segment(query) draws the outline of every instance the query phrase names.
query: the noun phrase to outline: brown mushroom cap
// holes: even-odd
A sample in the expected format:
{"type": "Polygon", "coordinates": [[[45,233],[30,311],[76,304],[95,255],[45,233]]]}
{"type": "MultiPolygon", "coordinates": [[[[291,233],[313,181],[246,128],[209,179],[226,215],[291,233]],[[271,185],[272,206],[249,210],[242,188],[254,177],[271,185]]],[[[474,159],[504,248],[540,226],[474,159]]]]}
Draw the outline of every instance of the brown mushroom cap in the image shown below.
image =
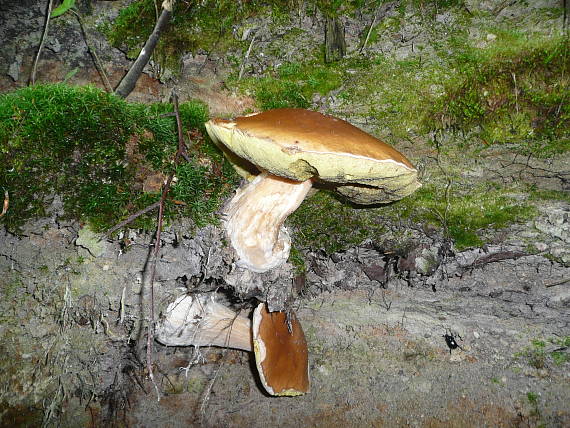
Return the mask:
{"type": "Polygon", "coordinates": [[[256,364],[263,385],[269,394],[280,396],[292,396],[301,395],[309,391],[308,356],[307,344],[300,323],[292,312],[288,320],[286,312],[268,312],[265,303],[261,303],[254,311],[252,329],[253,327],[253,340],[256,364]]]}
{"type": "Polygon", "coordinates": [[[272,174],[299,181],[315,178],[338,185],[337,190],[355,202],[364,204],[383,203],[400,199],[412,193],[421,185],[417,179],[417,171],[406,157],[392,147],[343,120],[309,110],[284,108],[237,118],[233,120],[213,119],[206,123],[206,127],[213,140],[224,145],[236,155],[272,174]]]}

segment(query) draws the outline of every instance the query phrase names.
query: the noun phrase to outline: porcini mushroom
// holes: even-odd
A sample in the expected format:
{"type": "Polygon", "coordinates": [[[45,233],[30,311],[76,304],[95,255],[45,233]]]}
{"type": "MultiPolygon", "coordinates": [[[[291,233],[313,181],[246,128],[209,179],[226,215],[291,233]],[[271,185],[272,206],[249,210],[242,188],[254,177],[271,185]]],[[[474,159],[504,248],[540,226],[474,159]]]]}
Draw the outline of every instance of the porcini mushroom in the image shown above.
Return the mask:
{"type": "Polygon", "coordinates": [[[391,202],[407,196],[421,186],[417,178],[417,171],[405,156],[392,147],[345,121],[331,116],[307,110],[286,108],[272,110],[231,120],[213,119],[206,123],[206,128],[213,141],[218,144],[243,175],[254,166],[258,169],[259,175],[237,193],[226,206],[224,212],[226,231],[239,258],[238,265],[256,272],[264,272],[281,264],[289,257],[290,238],[283,224],[287,216],[299,206],[315,181],[327,182],[348,199],[359,204],[374,204],[391,202]]]}
{"type": "Polygon", "coordinates": [[[256,364],[263,386],[269,394],[279,396],[292,396],[301,395],[309,391],[308,353],[306,340],[300,324],[293,313],[277,312],[268,312],[265,303],[260,303],[253,313],[253,340],[256,364]]]}
{"type": "Polygon", "coordinates": [[[182,295],[167,307],[163,318],[157,323],[155,337],[157,341],[168,346],[216,346],[240,349],[246,351],[254,351],[256,363],[261,383],[269,394],[279,396],[291,396],[305,394],[309,389],[308,364],[308,354],[307,345],[302,328],[294,313],[268,312],[265,303],[260,303],[254,311],[252,321],[215,301],[214,295],[182,295]]]}

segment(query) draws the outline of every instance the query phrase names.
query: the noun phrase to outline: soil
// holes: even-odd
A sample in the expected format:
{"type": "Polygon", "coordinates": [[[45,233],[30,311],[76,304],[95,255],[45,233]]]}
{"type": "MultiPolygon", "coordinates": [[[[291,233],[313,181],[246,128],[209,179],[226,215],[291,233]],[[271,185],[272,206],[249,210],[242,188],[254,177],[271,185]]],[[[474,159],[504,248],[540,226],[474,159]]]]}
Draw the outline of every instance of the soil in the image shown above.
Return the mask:
{"type": "MultiPolygon", "coordinates": [[[[218,299],[247,315],[258,298],[279,306],[291,304],[304,328],[309,347],[311,391],[304,396],[276,398],[263,392],[251,353],[218,348],[166,347],[154,342],[152,358],[157,391],[149,380],[146,365],[146,322],[149,312],[149,262],[153,236],[132,230],[117,239],[101,240],[80,223],[62,220],[61,202],[54,196],[48,217],[28,224],[19,236],[0,230],[0,426],[93,426],[166,427],[303,426],[319,427],[376,426],[460,427],[471,426],[524,427],[529,426],[570,427],[570,206],[565,202],[544,202],[536,219],[501,230],[486,246],[458,252],[441,234],[418,227],[410,235],[406,255],[371,241],[339,253],[305,252],[308,271],[300,276],[290,264],[264,275],[235,270],[233,250],[224,245],[223,229],[212,225],[196,231],[182,220],[165,230],[154,289],[157,316],[179,295],[188,292],[218,292],[218,299]],[[449,346],[451,336],[458,347],[449,346]]],[[[181,94],[207,100],[212,114],[235,115],[253,106],[253,100],[223,90],[223,78],[210,61],[198,76],[194,71],[209,58],[193,57],[185,62],[186,80],[178,85],[181,94]]],[[[496,157],[481,165],[481,176],[489,174],[509,180],[525,180],[556,191],[567,192],[567,158],[536,162],[535,169],[547,167],[550,174],[535,173],[505,154],[502,167],[496,157]]],[[[40,64],[40,80],[59,81],[78,64],[81,68],[72,83],[100,83],[84,49],[75,44],[63,61],[55,44],[40,64]]],[[[17,50],[14,42],[7,47],[0,87],[3,92],[25,84],[33,55],[33,33],[17,50]]],[[[131,99],[148,103],[167,98],[171,87],[146,74],[131,99]]],[[[115,85],[128,62],[121,53],[109,48],[105,62],[115,85]]],[[[42,9],[37,3],[10,5],[38,30],[42,9]]],[[[93,2],[100,16],[113,17],[117,6],[93,2]]],[[[16,24],[4,21],[3,39],[15,40],[16,24]]],[[[489,1],[478,6],[492,10],[496,5],[489,1]]],[[[393,225],[392,233],[403,232],[404,225],[393,225]]],[[[79,40],[74,32],[61,40],[79,40]]]]}

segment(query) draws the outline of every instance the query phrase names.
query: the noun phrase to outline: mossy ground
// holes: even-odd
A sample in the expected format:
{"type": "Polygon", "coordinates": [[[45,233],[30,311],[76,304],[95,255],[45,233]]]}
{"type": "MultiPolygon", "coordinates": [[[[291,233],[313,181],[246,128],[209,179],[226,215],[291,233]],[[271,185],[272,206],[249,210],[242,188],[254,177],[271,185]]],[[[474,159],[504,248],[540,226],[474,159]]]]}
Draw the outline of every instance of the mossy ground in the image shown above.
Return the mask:
{"type": "MultiPolygon", "coordinates": [[[[334,113],[368,124],[377,135],[398,147],[405,144],[404,152],[418,165],[424,164],[428,170],[422,179],[424,187],[405,199],[385,207],[353,207],[325,192],[309,198],[288,221],[296,229],[297,261],[300,248],[322,249],[328,252],[342,251],[367,239],[382,242],[388,221],[435,228],[451,239],[458,250],[482,245],[492,239],[495,232],[512,224],[531,220],[538,212],[534,205],[539,200],[567,200],[567,193],[545,189],[517,180],[510,184],[500,183],[476,171],[490,167],[499,147],[505,157],[521,155],[542,160],[570,152],[569,79],[569,43],[567,37],[550,35],[543,31],[520,31],[509,22],[496,20],[482,12],[474,15],[465,8],[463,2],[445,2],[401,2],[398,8],[399,14],[383,20],[373,28],[368,43],[373,44],[388,40],[412,21],[425,30],[423,39],[405,55],[382,54],[352,55],[334,64],[324,64],[318,48],[304,61],[284,64],[267,69],[263,77],[249,77],[233,84],[254,96],[260,109],[283,107],[310,107],[314,94],[325,96],[334,91],[334,113]],[[436,20],[436,13],[447,13],[453,17],[453,26],[436,20]],[[479,21],[480,35],[476,38],[467,30],[473,21],[479,21]],[[428,9],[432,14],[419,13],[428,9]]],[[[561,11],[547,9],[542,12],[548,20],[561,11]]]]}
{"type": "Polygon", "coordinates": [[[308,248],[314,250],[325,250],[328,254],[347,249],[369,239],[379,244],[384,243],[389,224],[404,224],[411,228],[420,225],[425,229],[443,230],[444,234],[454,242],[456,248],[460,250],[483,245],[488,232],[503,228],[514,222],[521,222],[531,218],[537,213],[535,208],[506,190],[490,184],[482,184],[474,188],[466,188],[447,193],[442,188],[432,184],[428,184],[401,201],[380,207],[354,207],[342,201],[329,192],[322,191],[308,199],[302,205],[288,220],[296,229],[295,244],[301,248],[308,248]]]}
{"type": "MultiPolygon", "coordinates": [[[[44,214],[55,194],[61,196],[66,217],[79,219],[89,223],[98,231],[104,230],[159,199],[161,184],[174,167],[173,158],[178,142],[172,105],[168,104],[138,105],[129,103],[93,87],[72,87],[59,84],[31,86],[0,97],[0,182],[9,195],[10,205],[8,212],[1,220],[10,230],[16,230],[28,220],[44,214]]],[[[183,162],[176,167],[174,183],[166,206],[166,218],[170,219],[175,215],[189,216],[198,227],[215,220],[213,213],[233,186],[235,175],[223,157],[211,143],[202,137],[203,124],[208,118],[207,110],[202,103],[191,101],[180,105],[180,115],[187,134],[189,162],[183,162]]],[[[152,213],[137,220],[132,226],[151,227],[156,216],[152,213]]]]}
{"type": "MultiPolygon", "coordinates": [[[[570,112],[568,108],[568,39],[538,31],[519,31],[507,21],[497,21],[483,12],[471,13],[461,1],[409,1],[400,2],[394,14],[373,24],[366,49],[332,64],[324,64],[322,47],[315,45],[304,60],[276,62],[259,75],[236,78],[242,61],[236,61],[226,84],[235,90],[254,95],[259,109],[286,107],[314,108],[314,96],[324,97],[334,92],[334,113],[366,122],[374,133],[396,146],[407,145],[403,151],[417,164],[428,164],[423,188],[410,197],[388,206],[369,209],[351,206],[324,192],[309,199],[289,221],[297,231],[298,249],[307,247],[338,251],[368,239],[379,239],[385,232],[386,220],[428,225],[440,229],[461,249],[483,244],[492,231],[533,217],[536,200],[567,198],[563,193],[524,184],[506,186],[464,173],[485,161],[486,151],[501,146],[508,152],[543,158],[568,152],[570,112]],[[424,30],[422,38],[407,55],[383,54],[372,48],[402,33],[410,22],[424,30]],[[438,14],[449,14],[452,24],[437,19],[438,14]],[[475,35],[466,30],[475,22],[480,34],[475,35]],[[432,160],[436,158],[447,165],[445,172],[432,160]]],[[[11,196],[11,211],[2,221],[13,228],[32,216],[44,214],[46,198],[55,192],[63,194],[66,213],[84,218],[100,230],[158,199],[157,194],[141,191],[142,183],[149,176],[168,173],[176,139],[173,119],[160,116],[173,110],[170,105],[134,106],[88,89],[73,101],[79,93],[54,87],[25,91],[3,98],[3,152],[5,181],[11,196]],[[30,119],[27,107],[6,107],[29,102],[35,115],[30,119]],[[86,149],[94,132],[102,139],[86,149]],[[39,147],[47,147],[51,155],[42,159],[39,147]],[[42,106],[52,106],[61,102],[60,112],[42,106]],[[29,134],[33,144],[18,142],[29,134]],[[40,119],[36,125],[37,131],[26,128],[40,119]],[[58,94],[50,100],[49,90],[58,94]]],[[[155,59],[175,70],[184,51],[222,52],[246,50],[249,42],[232,33],[246,19],[269,14],[274,27],[286,22],[291,43],[309,36],[304,29],[297,28],[290,12],[300,13],[298,4],[275,2],[210,2],[195,4],[179,3],[169,30],[163,34],[155,59]]],[[[236,181],[231,170],[207,140],[199,139],[192,152],[192,163],[179,165],[167,209],[192,217],[197,224],[213,220],[213,212],[236,181]]],[[[153,1],[141,0],[124,7],[114,23],[104,29],[111,42],[135,55],[154,25],[156,13],[153,1]]],[[[202,105],[191,103],[182,107],[189,128],[200,128],[208,116],[202,105]]],[[[380,3],[334,2],[336,9],[348,17],[365,8],[372,15],[380,3]]],[[[312,14],[328,5],[318,1],[306,3],[303,13],[312,14]]],[[[561,11],[547,9],[542,12],[548,20],[561,11]]],[[[362,47],[369,28],[363,27],[358,48],[362,47]]],[[[134,223],[150,227],[151,215],[134,223]]]]}

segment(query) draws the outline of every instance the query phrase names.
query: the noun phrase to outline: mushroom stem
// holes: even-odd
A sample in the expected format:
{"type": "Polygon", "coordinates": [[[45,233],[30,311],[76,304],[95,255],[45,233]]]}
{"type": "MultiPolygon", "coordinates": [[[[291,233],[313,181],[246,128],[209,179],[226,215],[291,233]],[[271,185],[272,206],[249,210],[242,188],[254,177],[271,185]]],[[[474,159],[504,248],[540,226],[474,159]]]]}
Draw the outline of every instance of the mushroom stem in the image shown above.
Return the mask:
{"type": "Polygon", "coordinates": [[[237,265],[257,272],[265,272],[280,265],[287,260],[289,254],[291,242],[289,235],[283,224],[288,215],[297,209],[312,186],[312,179],[301,182],[279,177],[263,172],[250,183],[239,190],[225,208],[225,226],[232,245],[239,258],[237,265]]]}
{"type": "Polygon", "coordinates": [[[217,346],[252,351],[252,338],[251,321],[247,318],[239,315],[230,309],[214,301],[214,295],[204,294],[200,295],[182,295],[167,307],[164,317],[157,325],[155,339],[166,346],[217,346]]]}

